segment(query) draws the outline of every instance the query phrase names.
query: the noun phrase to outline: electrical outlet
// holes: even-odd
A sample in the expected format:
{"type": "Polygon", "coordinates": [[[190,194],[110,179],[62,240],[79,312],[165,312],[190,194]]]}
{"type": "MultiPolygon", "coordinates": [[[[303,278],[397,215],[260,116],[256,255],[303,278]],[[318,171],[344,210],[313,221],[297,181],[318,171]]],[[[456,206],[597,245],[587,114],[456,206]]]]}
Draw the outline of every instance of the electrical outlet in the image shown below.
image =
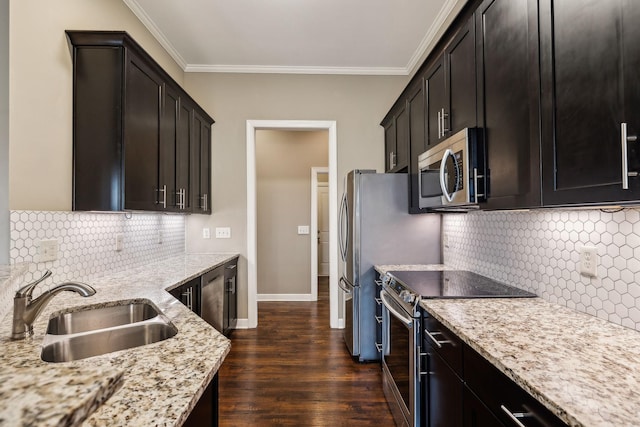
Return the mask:
{"type": "Polygon", "coordinates": [[[216,227],[215,232],[215,237],[219,239],[221,238],[225,238],[226,239],[231,238],[231,228],[229,227],[216,227]]]}
{"type": "Polygon", "coordinates": [[[42,262],[55,261],[58,257],[59,243],[57,239],[52,239],[50,240],[39,240],[37,248],[38,262],[42,262]]]}
{"type": "Polygon", "coordinates": [[[163,242],[163,234],[161,230],[158,231],[157,240],[157,244],[162,244],[163,242]]]}
{"type": "Polygon", "coordinates": [[[124,238],[123,234],[116,234],[115,239],[115,251],[119,251],[118,252],[123,250],[124,238]]]}
{"type": "Polygon", "coordinates": [[[306,235],[310,234],[310,229],[308,225],[299,225],[298,228],[298,234],[301,235],[306,235]]]}
{"type": "Polygon", "coordinates": [[[583,275],[592,277],[596,277],[597,273],[597,250],[595,247],[585,246],[580,249],[580,262],[579,266],[580,272],[583,275]]]}
{"type": "Polygon", "coordinates": [[[202,237],[205,239],[210,239],[210,229],[208,228],[203,228],[202,231],[202,237]]]}

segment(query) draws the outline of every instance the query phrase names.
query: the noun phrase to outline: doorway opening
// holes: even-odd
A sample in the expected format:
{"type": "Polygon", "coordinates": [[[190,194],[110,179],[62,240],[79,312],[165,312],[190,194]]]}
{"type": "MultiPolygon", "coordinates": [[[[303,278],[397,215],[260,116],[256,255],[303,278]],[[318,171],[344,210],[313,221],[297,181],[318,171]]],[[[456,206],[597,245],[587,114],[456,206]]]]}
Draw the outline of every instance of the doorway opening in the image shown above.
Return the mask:
{"type": "MultiPolygon", "coordinates": [[[[338,290],[337,225],[337,130],[335,121],[266,120],[248,120],[246,124],[247,156],[247,261],[248,283],[248,328],[257,328],[258,310],[257,285],[258,281],[257,246],[257,203],[256,164],[256,130],[285,130],[308,131],[326,130],[328,134],[328,163],[329,233],[329,270],[330,328],[337,328],[341,326],[338,317],[338,290]]],[[[315,278],[316,287],[315,292],[317,296],[317,272],[315,278]]],[[[317,233],[317,229],[309,231],[311,233],[317,233]]],[[[312,266],[317,266],[316,262],[312,262],[312,266]]],[[[315,238],[311,240],[315,243],[315,238]]]]}
{"type": "Polygon", "coordinates": [[[311,277],[311,289],[317,300],[319,277],[323,277],[330,278],[330,218],[329,195],[329,169],[325,167],[313,167],[311,170],[311,277]]]}

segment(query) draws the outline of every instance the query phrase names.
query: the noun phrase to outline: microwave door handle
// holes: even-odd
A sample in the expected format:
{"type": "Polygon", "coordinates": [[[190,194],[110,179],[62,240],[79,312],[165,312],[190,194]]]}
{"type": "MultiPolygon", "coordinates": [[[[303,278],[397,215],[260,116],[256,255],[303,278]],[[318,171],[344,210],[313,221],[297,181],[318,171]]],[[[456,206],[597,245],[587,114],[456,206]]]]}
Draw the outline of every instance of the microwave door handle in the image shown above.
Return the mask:
{"type": "Polygon", "coordinates": [[[449,203],[453,200],[453,196],[449,194],[446,184],[445,179],[445,170],[446,162],[448,157],[453,155],[452,149],[447,149],[444,154],[441,161],[440,170],[440,183],[443,194],[446,198],[449,203]]]}

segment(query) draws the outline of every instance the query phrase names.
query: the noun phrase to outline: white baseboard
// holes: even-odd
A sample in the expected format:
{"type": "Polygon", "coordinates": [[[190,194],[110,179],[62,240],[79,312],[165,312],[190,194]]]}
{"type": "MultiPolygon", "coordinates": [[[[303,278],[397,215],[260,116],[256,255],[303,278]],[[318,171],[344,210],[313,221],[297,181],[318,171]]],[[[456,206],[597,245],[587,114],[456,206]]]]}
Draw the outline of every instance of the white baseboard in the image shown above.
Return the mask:
{"type": "Polygon", "coordinates": [[[311,294],[257,294],[257,301],[316,301],[315,297],[311,294]]]}
{"type": "MultiPolygon", "coordinates": [[[[235,329],[252,329],[249,325],[249,320],[250,319],[246,318],[239,319],[241,318],[237,319],[237,323],[235,329]]],[[[345,324],[344,319],[338,319],[338,325],[337,329],[343,329],[345,328],[345,324]]]]}
{"type": "Polygon", "coordinates": [[[237,323],[235,329],[250,329],[249,324],[249,320],[250,319],[246,318],[239,319],[241,318],[237,319],[237,323]]]}

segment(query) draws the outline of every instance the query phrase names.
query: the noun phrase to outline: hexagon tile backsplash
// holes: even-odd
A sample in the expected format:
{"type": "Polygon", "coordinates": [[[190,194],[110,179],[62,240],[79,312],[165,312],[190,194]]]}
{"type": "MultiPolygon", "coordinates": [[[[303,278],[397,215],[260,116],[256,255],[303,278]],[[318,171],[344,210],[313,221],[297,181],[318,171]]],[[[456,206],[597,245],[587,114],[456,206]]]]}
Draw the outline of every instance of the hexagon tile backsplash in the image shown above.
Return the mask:
{"type": "Polygon", "coordinates": [[[464,214],[447,214],[443,216],[444,263],[455,268],[470,270],[535,293],[548,301],[569,307],[610,321],[640,331],[640,209],[625,209],[613,212],[606,210],[559,210],[479,212],[464,214]],[[580,275],[580,249],[585,246],[595,247],[597,251],[597,277],[580,275]]]}
{"type": "MultiPolygon", "coordinates": [[[[69,280],[88,280],[91,276],[111,270],[120,270],[184,253],[185,247],[185,217],[181,215],[170,215],[151,213],[103,213],[81,212],[10,211],[10,264],[31,263],[22,280],[24,284],[38,277],[48,268],[53,272],[53,277],[45,281],[39,292],[57,283],[69,280]],[[58,244],[57,261],[39,262],[38,244],[43,240],[56,240],[58,244]],[[122,250],[116,250],[116,236],[121,236],[122,250]]],[[[7,290],[11,299],[13,290],[7,290]]]]}

